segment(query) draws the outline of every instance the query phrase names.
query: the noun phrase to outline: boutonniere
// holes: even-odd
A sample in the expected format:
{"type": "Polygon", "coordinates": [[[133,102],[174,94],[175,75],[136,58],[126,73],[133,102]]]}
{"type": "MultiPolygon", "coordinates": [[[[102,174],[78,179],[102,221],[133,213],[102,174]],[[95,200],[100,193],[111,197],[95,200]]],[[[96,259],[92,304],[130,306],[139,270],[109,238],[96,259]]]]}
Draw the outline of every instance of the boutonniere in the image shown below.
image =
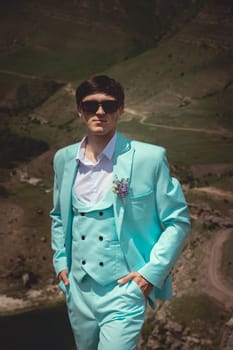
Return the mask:
{"type": "Polygon", "coordinates": [[[122,178],[120,181],[116,175],[113,181],[113,184],[112,188],[113,192],[117,194],[117,195],[121,200],[124,205],[126,200],[125,198],[128,194],[129,190],[128,184],[129,180],[128,178],[126,179],[122,178]]]}

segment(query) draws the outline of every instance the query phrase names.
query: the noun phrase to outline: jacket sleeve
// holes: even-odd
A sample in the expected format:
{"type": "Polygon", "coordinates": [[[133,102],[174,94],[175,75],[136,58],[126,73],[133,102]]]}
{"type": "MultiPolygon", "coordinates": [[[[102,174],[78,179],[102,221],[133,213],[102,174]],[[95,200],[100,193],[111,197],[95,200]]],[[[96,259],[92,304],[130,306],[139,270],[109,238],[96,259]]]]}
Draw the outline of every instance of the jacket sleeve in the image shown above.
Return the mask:
{"type": "Polygon", "coordinates": [[[55,171],[54,179],[53,202],[53,208],[50,213],[50,216],[52,220],[51,231],[51,242],[52,248],[54,252],[53,260],[53,264],[57,275],[63,270],[67,269],[67,261],[65,245],[65,235],[61,213],[60,206],[60,195],[61,187],[64,165],[62,160],[62,156],[60,150],[55,154],[54,161],[54,173],[55,171]]]}
{"type": "Polygon", "coordinates": [[[155,174],[155,189],[156,197],[155,209],[157,211],[162,229],[162,233],[159,239],[153,247],[150,254],[150,259],[138,272],[156,287],[162,288],[164,283],[181,252],[184,245],[185,239],[190,227],[189,211],[183,193],[181,186],[177,179],[171,177],[166,157],[165,149],[163,149],[160,163],[155,174]]]}

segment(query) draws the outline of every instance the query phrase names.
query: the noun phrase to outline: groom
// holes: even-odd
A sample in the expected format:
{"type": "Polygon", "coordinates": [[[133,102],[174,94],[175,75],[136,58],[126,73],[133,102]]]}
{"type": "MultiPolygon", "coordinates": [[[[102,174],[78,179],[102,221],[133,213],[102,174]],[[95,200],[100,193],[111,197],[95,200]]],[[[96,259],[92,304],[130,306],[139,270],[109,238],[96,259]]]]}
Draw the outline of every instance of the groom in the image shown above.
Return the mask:
{"type": "Polygon", "coordinates": [[[100,75],[83,82],[76,90],[76,99],[79,116],[86,125],[87,133],[81,142],[64,148],[57,152],[54,159],[55,178],[54,189],[54,207],[51,212],[52,224],[52,247],[54,251],[54,266],[59,279],[59,284],[66,297],[68,312],[78,350],[132,350],[136,349],[138,339],[144,320],[147,300],[153,308],[155,304],[155,298],[170,299],[172,295],[171,286],[171,271],[182,249],[189,227],[189,216],[187,206],[179,182],[170,176],[164,148],[128,139],[116,131],[117,122],[124,109],[124,94],[122,86],[116,81],[108,76],[100,75]]]}

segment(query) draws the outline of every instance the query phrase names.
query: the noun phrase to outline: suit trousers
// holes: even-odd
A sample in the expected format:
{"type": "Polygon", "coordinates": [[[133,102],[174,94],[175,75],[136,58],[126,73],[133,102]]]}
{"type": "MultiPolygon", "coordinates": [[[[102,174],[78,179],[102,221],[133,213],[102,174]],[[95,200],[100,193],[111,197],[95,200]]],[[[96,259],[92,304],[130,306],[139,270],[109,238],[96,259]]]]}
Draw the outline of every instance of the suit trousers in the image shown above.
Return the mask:
{"type": "Polygon", "coordinates": [[[134,350],[136,349],[142,326],[145,318],[146,304],[146,300],[139,286],[134,281],[130,281],[124,285],[120,285],[115,281],[105,286],[100,285],[89,276],[85,276],[82,282],[77,283],[71,272],[69,278],[70,284],[66,291],[67,309],[76,344],[78,350],[134,350]]]}

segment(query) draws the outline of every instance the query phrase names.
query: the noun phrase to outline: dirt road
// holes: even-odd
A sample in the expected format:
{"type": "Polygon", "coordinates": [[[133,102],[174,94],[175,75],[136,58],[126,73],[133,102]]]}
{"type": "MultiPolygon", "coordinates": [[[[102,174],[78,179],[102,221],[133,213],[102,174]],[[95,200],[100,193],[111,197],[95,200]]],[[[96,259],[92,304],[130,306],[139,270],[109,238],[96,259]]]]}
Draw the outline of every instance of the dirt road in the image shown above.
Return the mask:
{"type": "Polygon", "coordinates": [[[230,285],[230,282],[226,281],[221,273],[220,266],[221,266],[222,248],[223,244],[229,237],[232,233],[232,229],[225,229],[218,231],[214,242],[212,246],[210,255],[209,259],[208,270],[208,274],[209,282],[212,287],[209,291],[211,295],[215,297],[222,302],[228,306],[233,306],[233,286],[230,285]]]}
{"type": "Polygon", "coordinates": [[[187,131],[203,133],[208,134],[213,134],[227,136],[232,136],[232,134],[229,130],[225,129],[219,129],[221,130],[213,129],[205,129],[199,128],[183,127],[175,126],[159,124],[146,122],[147,116],[143,114],[142,113],[130,108],[125,108],[125,112],[132,115],[133,116],[137,116],[140,123],[145,125],[155,127],[167,129],[176,130],[187,131]]]}

